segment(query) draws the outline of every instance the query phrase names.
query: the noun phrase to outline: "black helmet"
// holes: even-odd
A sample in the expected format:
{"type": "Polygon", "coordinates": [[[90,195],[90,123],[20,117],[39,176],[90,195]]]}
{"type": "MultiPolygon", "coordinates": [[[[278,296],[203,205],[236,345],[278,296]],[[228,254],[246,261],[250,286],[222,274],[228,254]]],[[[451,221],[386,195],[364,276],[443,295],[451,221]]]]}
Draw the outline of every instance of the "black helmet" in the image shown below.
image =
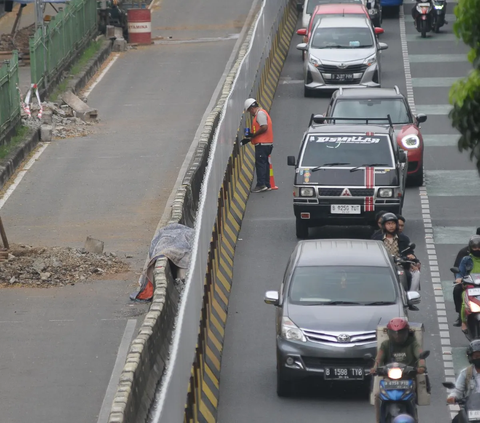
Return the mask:
{"type": "Polygon", "coordinates": [[[382,225],[389,221],[395,221],[397,224],[398,222],[398,218],[394,213],[388,212],[382,216],[382,225]]]}
{"type": "Polygon", "coordinates": [[[474,248],[480,248],[480,235],[475,235],[471,237],[469,241],[468,247],[470,251],[474,248]]]}
{"type": "Polygon", "coordinates": [[[471,342],[467,348],[466,352],[469,362],[472,363],[472,354],[475,352],[480,352],[480,339],[476,339],[471,342]]]}

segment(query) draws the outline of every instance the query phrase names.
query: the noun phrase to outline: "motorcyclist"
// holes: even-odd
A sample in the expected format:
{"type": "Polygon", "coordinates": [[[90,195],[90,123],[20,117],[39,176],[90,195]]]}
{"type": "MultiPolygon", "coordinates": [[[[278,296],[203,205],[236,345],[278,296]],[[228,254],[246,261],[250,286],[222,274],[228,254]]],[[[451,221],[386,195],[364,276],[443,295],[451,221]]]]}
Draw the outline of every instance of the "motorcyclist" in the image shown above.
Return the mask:
{"type": "MultiPolygon", "coordinates": [[[[410,291],[420,291],[420,284],[421,274],[420,276],[421,263],[417,260],[418,262],[414,264],[410,264],[410,269],[409,269],[412,274],[412,279],[410,287],[410,291]]],[[[406,220],[402,215],[397,215],[398,219],[398,225],[399,231],[398,229],[399,234],[403,234],[405,226],[406,220]]]]}
{"type": "MultiPolygon", "coordinates": [[[[470,365],[462,370],[457,378],[454,390],[447,396],[447,404],[455,404],[460,399],[467,399],[472,392],[476,393],[480,393],[480,385],[477,381],[477,379],[480,375],[480,340],[477,339],[472,341],[468,347],[466,352],[470,365]]],[[[458,413],[451,422],[455,423],[459,419],[458,413]]]]}
{"type": "MultiPolygon", "coordinates": [[[[410,260],[416,260],[416,258],[413,254],[413,251],[409,248],[410,240],[406,235],[398,233],[398,217],[393,213],[387,212],[382,217],[382,233],[373,233],[372,239],[382,241],[385,247],[390,254],[397,258],[401,258],[402,253],[410,260]]],[[[409,287],[413,278],[409,268],[405,269],[405,270],[409,287]]]]}
{"type": "MultiPolygon", "coordinates": [[[[480,273],[480,235],[475,235],[470,238],[468,246],[469,251],[469,255],[462,259],[458,268],[460,272],[455,275],[456,280],[455,281],[456,284],[461,284],[463,277],[471,273],[480,273]]],[[[465,333],[468,331],[467,324],[467,320],[465,310],[465,305],[462,300],[461,315],[462,322],[461,327],[463,332],[465,333]]],[[[464,297],[464,290],[461,296],[464,297]]]]}
{"type": "Polygon", "coordinates": [[[407,320],[403,318],[395,318],[390,320],[387,326],[387,331],[389,339],[382,343],[377,353],[374,366],[370,371],[371,374],[376,374],[377,368],[392,362],[397,362],[413,367],[417,366],[417,373],[425,373],[426,369],[425,360],[418,358],[421,352],[421,347],[416,340],[414,335],[410,330],[407,320]]]}
{"type": "MultiPolygon", "coordinates": [[[[463,292],[463,285],[456,283],[453,290],[453,297],[455,306],[455,310],[458,314],[457,320],[453,324],[453,326],[460,327],[462,322],[461,317],[462,296],[463,292]]],[[[461,260],[465,257],[469,255],[469,245],[463,248],[458,252],[454,265],[454,267],[459,267],[461,260]]],[[[476,231],[476,235],[480,235],[480,227],[478,227],[476,231]]]]}
{"type": "MultiPolygon", "coordinates": [[[[416,7],[417,5],[417,3],[431,3],[431,0],[416,0],[414,5],[412,8],[411,13],[414,20],[414,24],[416,29],[417,20],[417,17],[419,13],[416,7]]],[[[445,1],[445,4],[444,9],[446,14],[447,6],[447,1],[445,1]]],[[[444,19],[444,20],[445,25],[449,24],[448,23],[446,19],[444,19]]]]}

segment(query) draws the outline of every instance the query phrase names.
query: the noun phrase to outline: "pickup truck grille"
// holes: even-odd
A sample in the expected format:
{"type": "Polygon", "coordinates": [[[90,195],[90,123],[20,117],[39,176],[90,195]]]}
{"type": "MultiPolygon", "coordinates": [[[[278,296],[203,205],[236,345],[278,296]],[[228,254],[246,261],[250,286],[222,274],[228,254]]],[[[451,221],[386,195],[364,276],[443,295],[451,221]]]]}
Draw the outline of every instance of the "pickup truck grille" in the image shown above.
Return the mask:
{"type": "MultiPolygon", "coordinates": [[[[348,188],[352,196],[357,196],[361,197],[374,196],[375,190],[372,188],[348,188]]],[[[319,188],[318,190],[319,196],[341,196],[345,188],[319,188]]]]}

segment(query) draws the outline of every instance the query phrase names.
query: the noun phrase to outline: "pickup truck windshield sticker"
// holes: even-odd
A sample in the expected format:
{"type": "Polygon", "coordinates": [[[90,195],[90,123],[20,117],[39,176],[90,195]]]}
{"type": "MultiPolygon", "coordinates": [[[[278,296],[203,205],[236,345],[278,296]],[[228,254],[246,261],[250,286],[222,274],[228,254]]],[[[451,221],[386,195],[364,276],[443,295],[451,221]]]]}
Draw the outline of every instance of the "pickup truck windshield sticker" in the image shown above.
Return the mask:
{"type": "Polygon", "coordinates": [[[376,144],[380,142],[381,138],[370,137],[362,136],[329,136],[309,135],[309,142],[326,143],[337,143],[360,144],[376,144]]]}
{"type": "Polygon", "coordinates": [[[308,183],[310,180],[310,178],[311,174],[310,169],[306,169],[304,175],[304,183],[308,183]]]}

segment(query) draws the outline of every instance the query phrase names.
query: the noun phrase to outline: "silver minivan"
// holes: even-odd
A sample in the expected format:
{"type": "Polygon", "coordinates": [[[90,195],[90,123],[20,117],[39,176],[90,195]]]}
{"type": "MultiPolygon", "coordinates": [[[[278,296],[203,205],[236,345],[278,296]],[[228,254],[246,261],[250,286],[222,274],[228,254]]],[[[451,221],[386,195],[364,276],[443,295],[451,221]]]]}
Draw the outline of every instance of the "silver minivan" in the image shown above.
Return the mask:
{"type": "Polygon", "coordinates": [[[326,17],[320,20],[313,31],[308,43],[297,44],[297,49],[307,52],[304,64],[304,93],[307,98],[316,91],[325,90],[335,90],[341,87],[381,87],[381,68],[380,61],[381,51],[388,48],[387,44],[378,42],[376,35],[369,18],[360,15],[340,17],[336,16],[326,17]]]}

